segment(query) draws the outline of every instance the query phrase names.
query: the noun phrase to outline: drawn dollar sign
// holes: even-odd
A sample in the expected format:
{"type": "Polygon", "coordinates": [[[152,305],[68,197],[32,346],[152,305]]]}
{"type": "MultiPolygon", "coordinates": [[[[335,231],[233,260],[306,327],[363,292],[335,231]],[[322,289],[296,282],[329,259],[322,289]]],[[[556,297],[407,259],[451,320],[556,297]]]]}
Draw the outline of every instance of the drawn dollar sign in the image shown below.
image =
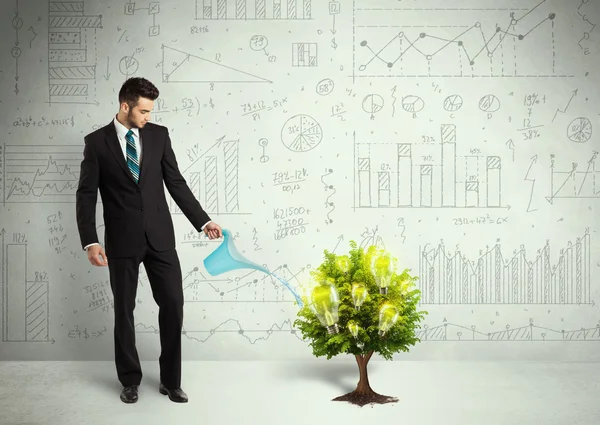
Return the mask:
{"type": "Polygon", "coordinates": [[[333,49],[337,49],[338,46],[335,40],[335,37],[331,39],[332,43],[331,45],[333,49]]]}

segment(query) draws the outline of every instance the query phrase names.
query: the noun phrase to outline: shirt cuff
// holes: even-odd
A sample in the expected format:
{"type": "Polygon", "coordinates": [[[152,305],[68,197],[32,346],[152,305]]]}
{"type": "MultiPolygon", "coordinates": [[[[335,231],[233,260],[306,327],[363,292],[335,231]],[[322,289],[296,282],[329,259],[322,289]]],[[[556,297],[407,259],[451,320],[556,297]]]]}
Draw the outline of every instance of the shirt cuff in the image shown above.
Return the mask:
{"type": "Polygon", "coordinates": [[[213,221],[210,220],[202,226],[201,228],[202,232],[206,226],[213,221]]]}

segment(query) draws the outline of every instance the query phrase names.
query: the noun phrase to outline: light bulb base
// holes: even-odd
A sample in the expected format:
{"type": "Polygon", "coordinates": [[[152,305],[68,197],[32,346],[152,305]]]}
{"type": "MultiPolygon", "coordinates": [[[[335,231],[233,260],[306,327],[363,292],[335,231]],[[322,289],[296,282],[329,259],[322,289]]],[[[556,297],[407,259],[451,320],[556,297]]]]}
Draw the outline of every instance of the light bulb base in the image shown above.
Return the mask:
{"type": "Polygon", "coordinates": [[[335,334],[339,333],[339,328],[337,324],[332,324],[334,325],[328,326],[326,327],[329,334],[335,334]]]}
{"type": "Polygon", "coordinates": [[[388,292],[388,287],[380,287],[379,290],[380,294],[387,294],[388,292]]]}

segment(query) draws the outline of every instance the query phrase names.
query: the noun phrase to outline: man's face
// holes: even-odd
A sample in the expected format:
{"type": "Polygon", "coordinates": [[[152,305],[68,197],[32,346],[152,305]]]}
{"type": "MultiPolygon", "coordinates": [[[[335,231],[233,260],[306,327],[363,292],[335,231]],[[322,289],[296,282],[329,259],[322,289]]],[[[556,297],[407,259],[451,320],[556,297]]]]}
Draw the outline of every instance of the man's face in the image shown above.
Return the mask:
{"type": "Polygon", "coordinates": [[[154,105],[154,101],[139,96],[137,104],[135,107],[129,109],[127,117],[128,123],[131,128],[143,128],[147,122],[151,119],[150,113],[152,110],[154,105]]]}

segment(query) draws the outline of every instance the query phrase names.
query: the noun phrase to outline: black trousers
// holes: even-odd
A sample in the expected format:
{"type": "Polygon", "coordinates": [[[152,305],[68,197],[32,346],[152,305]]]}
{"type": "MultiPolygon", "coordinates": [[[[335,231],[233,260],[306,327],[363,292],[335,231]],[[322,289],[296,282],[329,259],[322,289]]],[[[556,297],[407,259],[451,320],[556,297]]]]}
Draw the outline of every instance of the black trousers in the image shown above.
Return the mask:
{"type": "Polygon", "coordinates": [[[116,258],[108,258],[110,281],[114,299],[114,315],[115,319],[114,334],[115,361],[118,378],[123,386],[141,384],[142,372],[136,345],[135,325],[133,313],[136,303],[136,296],[140,264],[143,263],[151,286],[153,297],[159,308],[158,316],[161,350],[159,361],[161,382],[169,389],[181,388],[181,340],[183,320],[183,308],[184,300],[182,284],[182,273],[176,249],[158,252],[153,249],[146,236],[144,248],[136,257],[116,258]]]}

